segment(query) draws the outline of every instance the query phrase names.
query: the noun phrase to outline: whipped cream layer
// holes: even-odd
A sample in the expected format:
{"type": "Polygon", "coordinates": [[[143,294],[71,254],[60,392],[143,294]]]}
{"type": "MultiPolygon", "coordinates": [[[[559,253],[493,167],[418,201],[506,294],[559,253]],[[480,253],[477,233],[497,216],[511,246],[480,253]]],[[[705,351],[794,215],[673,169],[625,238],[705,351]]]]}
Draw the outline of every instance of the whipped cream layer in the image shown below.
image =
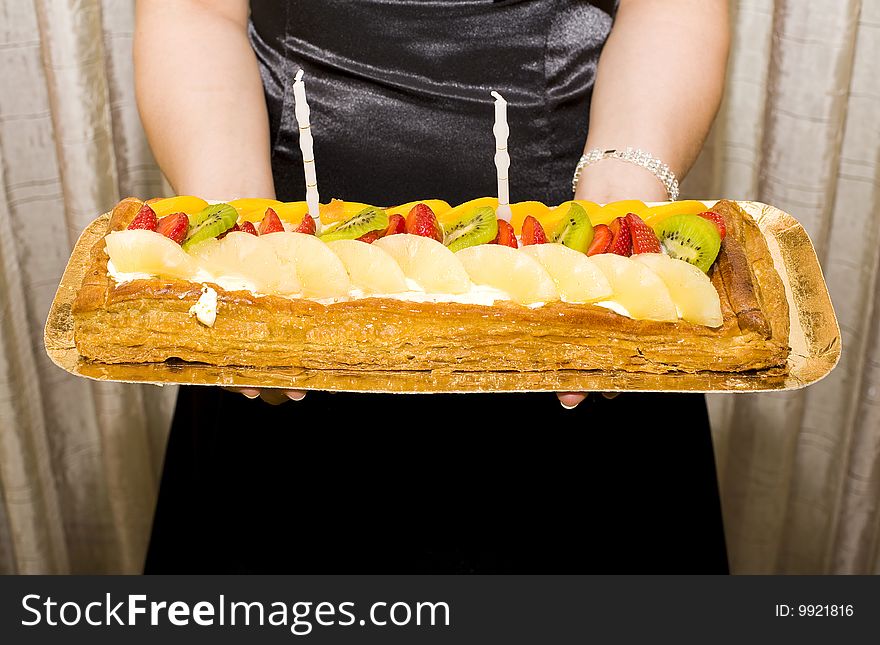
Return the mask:
{"type": "MultiPolygon", "coordinates": [[[[350,290],[346,297],[314,299],[314,301],[326,305],[367,298],[385,298],[413,302],[436,303],[452,303],[491,306],[497,301],[509,301],[513,299],[506,292],[489,286],[472,284],[468,291],[460,294],[430,293],[422,289],[413,279],[406,279],[409,290],[397,293],[368,293],[356,288],[350,290]]],[[[190,277],[189,281],[202,284],[209,283],[214,284],[227,291],[247,291],[256,296],[270,295],[258,291],[253,283],[239,276],[216,276],[200,269],[196,274],[190,277]]],[[[107,269],[110,276],[118,285],[136,280],[151,279],[158,277],[147,273],[118,271],[111,260],[108,260],[107,269]]],[[[279,296],[293,299],[303,298],[301,293],[279,296]]],[[[542,306],[546,303],[533,303],[527,307],[534,308],[542,306]]],[[[620,310],[625,311],[622,306],[617,305],[620,310]]]]}
{"type": "Polygon", "coordinates": [[[612,300],[605,300],[603,301],[595,302],[594,305],[608,309],[622,316],[632,318],[632,316],[628,310],[619,302],[612,300]]]}

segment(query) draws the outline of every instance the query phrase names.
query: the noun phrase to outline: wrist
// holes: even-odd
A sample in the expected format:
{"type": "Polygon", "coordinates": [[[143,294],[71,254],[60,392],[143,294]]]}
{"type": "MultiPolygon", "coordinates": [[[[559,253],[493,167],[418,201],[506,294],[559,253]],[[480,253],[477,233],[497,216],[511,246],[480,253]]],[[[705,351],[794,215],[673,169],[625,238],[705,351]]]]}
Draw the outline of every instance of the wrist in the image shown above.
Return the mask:
{"type": "MultiPolygon", "coordinates": [[[[664,198],[674,202],[678,198],[679,186],[675,174],[667,164],[650,153],[641,149],[628,146],[624,148],[592,148],[585,152],[576,165],[573,173],[572,190],[576,194],[579,181],[584,171],[601,163],[610,161],[617,164],[630,165],[640,168],[652,176],[663,186],[665,194],[664,198]]],[[[605,168],[610,166],[606,163],[605,168]]]]}
{"type": "Polygon", "coordinates": [[[601,203],[607,203],[627,199],[637,199],[643,201],[667,201],[669,197],[663,184],[647,169],[611,158],[596,162],[585,168],[581,174],[575,193],[575,198],[601,203]]]}

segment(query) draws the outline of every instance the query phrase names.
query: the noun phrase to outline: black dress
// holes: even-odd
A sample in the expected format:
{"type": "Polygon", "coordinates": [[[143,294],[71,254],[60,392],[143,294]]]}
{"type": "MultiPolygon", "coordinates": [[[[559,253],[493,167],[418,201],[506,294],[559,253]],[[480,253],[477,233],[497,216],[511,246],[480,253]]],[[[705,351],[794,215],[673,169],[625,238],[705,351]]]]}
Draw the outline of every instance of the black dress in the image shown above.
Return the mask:
{"type": "MultiPolygon", "coordinates": [[[[536,573],[725,572],[727,564],[712,446],[704,398],[699,395],[622,395],[612,401],[595,394],[573,411],[563,410],[553,394],[363,395],[310,392],[304,401],[274,407],[214,388],[181,388],[170,436],[146,568],[147,572],[296,572],[300,573],[511,572],[536,573]]],[[[335,0],[286,2],[252,2],[250,37],[261,67],[271,124],[273,171],[279,200],[303,199],[304,185],[292,96],[293,74],[305,69],[322,202],[334,197],[382,205],[435,196],[454,203],[495,192],[492,90],[499,90],[509,102],[512,201],[536,199],[552,205],[570,198],[570,177],[586,138],[590,97],[599,53],[610,29],[615,3],[572,0],[335,0]]]]}

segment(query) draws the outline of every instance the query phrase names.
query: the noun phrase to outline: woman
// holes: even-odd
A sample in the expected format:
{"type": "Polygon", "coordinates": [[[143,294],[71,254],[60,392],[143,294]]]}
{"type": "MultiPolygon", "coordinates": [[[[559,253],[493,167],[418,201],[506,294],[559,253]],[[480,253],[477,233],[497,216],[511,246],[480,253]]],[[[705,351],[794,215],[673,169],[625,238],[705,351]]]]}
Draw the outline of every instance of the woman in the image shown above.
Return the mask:
{"type": "MultiPolygon", "coordinates": [[[[726,3],[721,0],[633,0],[585,2],[580,0],[302,1],[138,1],[135,53],[138,105],[156,158],[177,193],[224,199],[245,195],[302,200],[304,191],[291,89],[296,69],[305,69],[321,195],[385,205],[435,197],[455,203],[494,192],[491,89],[500,91],[509,102],[512,199],[556,204],[571,198],[572,172],[584,150],[635,147],[651,152],[683,177],[701,147],[720,100],[728,45],[726,3]]],[[[553,395],[394,396],[264,391],[261,402],[215,388],[183,388],[171,432],[146,571],[393,572],[719,572],[727,569],[708,419],[703,396],[623,395],[614,399],[573,393],[553,395]]],[[[607,158],[584,169],[575,197],[603,202],[626,198],[666,200],[666,188],[650,171],[635,165],[607,158]]]]}

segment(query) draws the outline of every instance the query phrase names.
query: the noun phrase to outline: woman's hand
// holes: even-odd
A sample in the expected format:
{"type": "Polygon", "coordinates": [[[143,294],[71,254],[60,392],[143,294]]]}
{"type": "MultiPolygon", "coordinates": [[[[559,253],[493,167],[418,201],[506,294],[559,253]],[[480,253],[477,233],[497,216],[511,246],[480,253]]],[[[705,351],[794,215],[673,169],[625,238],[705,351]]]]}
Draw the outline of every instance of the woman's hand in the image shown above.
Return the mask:
{"type": "Polygon", "coordinates": [[[265,402],[271,405],[279,405],[291,401],[301,401],[306,395],[306,391],[294,390],[285,390],[274,388],[244,388],[226,387],[225,389],[231,392],[241,394],[250,399],[254,399],[258,397],[265,402]]]}
{"type": "MultiPolygon", "coordinates": [[[[591,393],[583,392],[559,392],[557,396],[563,408],[570,410],[578,406],[591,393]]],[[[613,399],[618,396],[619,393],[613,392],[603,392],[602,396],[607,399],[613,399]]]]}

